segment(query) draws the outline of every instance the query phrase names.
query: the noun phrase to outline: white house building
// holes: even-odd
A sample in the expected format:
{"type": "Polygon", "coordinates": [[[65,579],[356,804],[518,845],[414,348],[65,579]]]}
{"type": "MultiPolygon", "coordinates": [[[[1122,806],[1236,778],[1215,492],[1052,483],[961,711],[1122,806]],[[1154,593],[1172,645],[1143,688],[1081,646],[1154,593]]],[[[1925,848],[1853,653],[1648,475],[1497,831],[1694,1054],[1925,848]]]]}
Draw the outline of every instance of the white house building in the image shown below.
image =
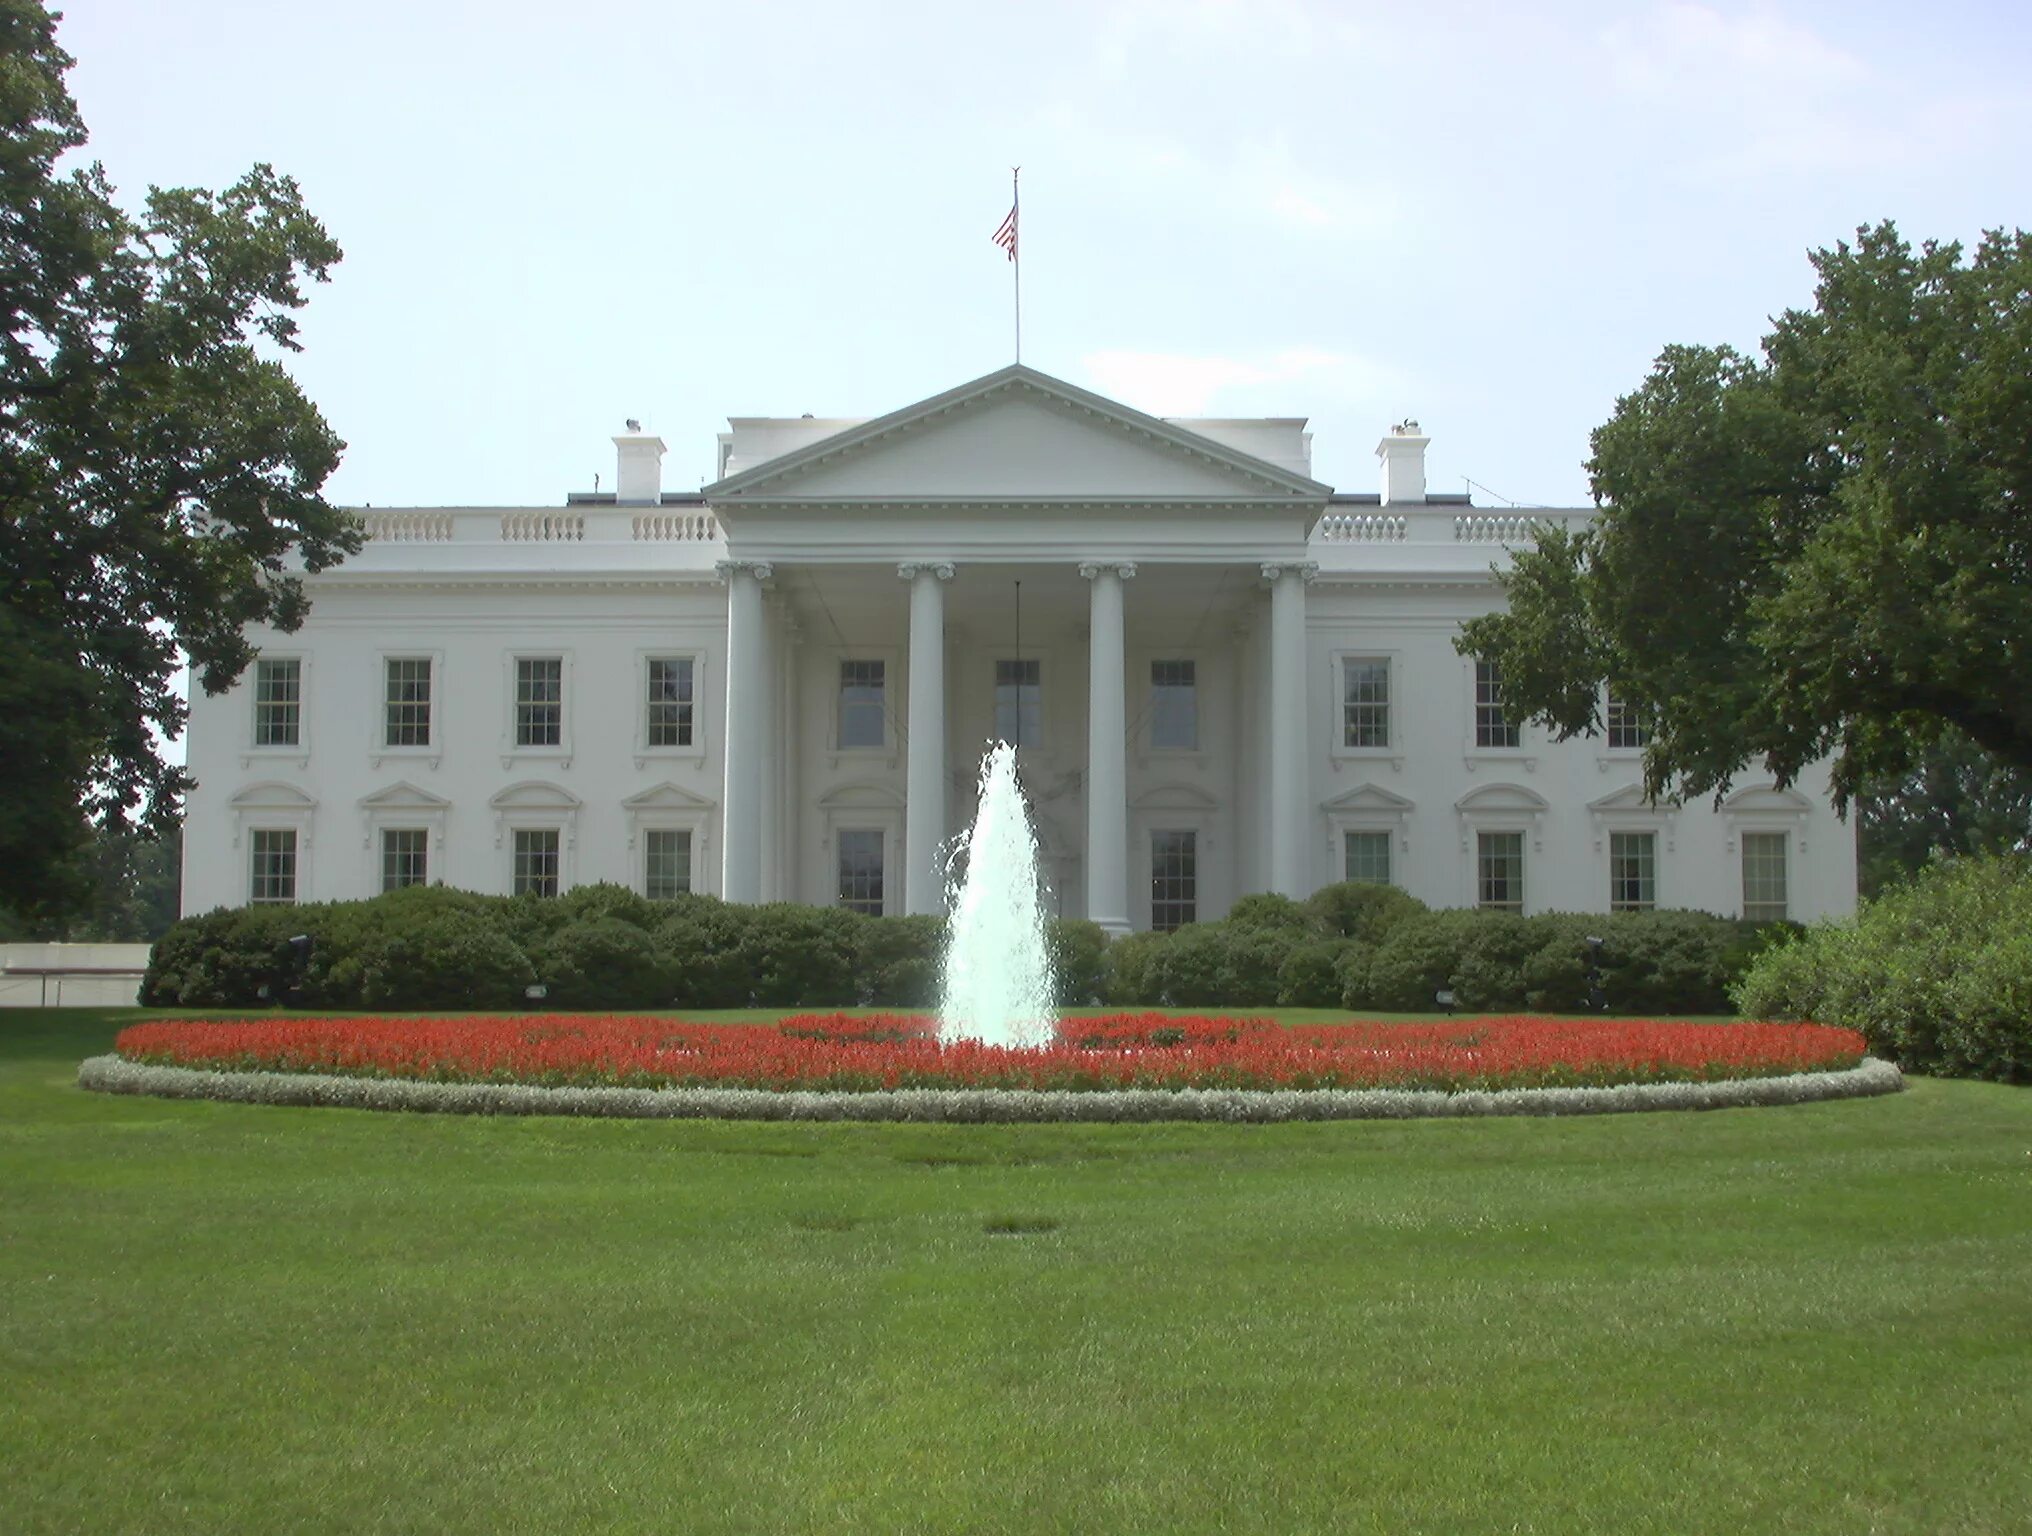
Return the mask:
{"type": "Polygon", "coordinates": [[[634,427],[617,437],[617,487],[550,507],[365,509],[366,548],[306,582],[314,606],[299,633],[259,633],[260,659],[229,693],[192,699],[184,907],[361,897],[413,881],[540,894],[610,880],[658,897],[691,889],[741,901],[841,902],[874,914],[940,911],[939,846],[971,820],[977,760],[994,738],[1017,742],[1057,910],[1121,931],[1216,918],[1245,892],[1305,893],[1339,879],[1389,881],[1434,905],[1587,912],[1658,906],[1809,920],[1854,908],[1855,840],[1827,803],[1824,775],[1791,790],[1749,781],[1721,806],[1647,804],[1640,793],[1641,724],[1609,704],[1606,735],[1560,743],[1504,717],[1498,681],[1452,648],[1460,622],[1501,602],[1490,572],[1540,522],[1590,518],[1590,509],[1491,512],[1425,489],[1425,437],[1408,421],[1380,441],[1381,491],[1344,494],[1313,479],[1304,418],[1159,420],[1018,365],[874,420],[735,418],[719,439],[719,478],[699,492],[662,489],[663,441],[634,427]]]}

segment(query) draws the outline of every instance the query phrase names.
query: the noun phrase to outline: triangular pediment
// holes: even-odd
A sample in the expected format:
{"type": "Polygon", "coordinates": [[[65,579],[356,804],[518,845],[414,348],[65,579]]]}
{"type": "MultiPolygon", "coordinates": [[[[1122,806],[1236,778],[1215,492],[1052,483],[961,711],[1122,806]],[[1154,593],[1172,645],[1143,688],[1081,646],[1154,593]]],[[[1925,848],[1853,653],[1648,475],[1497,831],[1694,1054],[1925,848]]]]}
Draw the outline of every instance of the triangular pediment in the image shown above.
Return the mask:
{"type": "Polygon", "coordinates": [[[358,804],[366,810],[395,810],[440,811],[447,809],[450,804],[448,800],[405,781],[401,781],[363,797],[358,804]]]}
{"type": "Polygon", "coordinates": [[[1734,814],[1760,814],[1803,815],[1811,812],[1814,803],[1795,789],[1772,786],[1753,786],[1736,792],[1723,803],[1723,811],[1734,814]]]}
{"type": "Polygon", "coordinates": [[[319,802],[298,787],[278,781],[264,781],[246,787],[235,793],[227,803],[236,811],[298,812],[314,810],[319,802]]]}
{"type": "Polygon", "coordinates": [[[1329,487],[1206,437],[1018,365],[741,471],[705,488],[707,502],[723,509],[749,504],[837,502],[946,505],[966,502],[1233,503],[1324,504],[1329,487]]]}
{"type": "Polygon", "coordinates": [[[1370,783],[1362,783],[1323,803],[1321,809],[1331,814],[1360,814],[1402,817],[1409,815],[1415,808],[1413,801],[1370,783]]]}
{"type": "Polygon", "coordinates": [[[655,811],[700,811],[713,809],[715,803],[671,782],[665,782],[622,800],[623,808],[632,812],[655,811]]]}
{"type": "Polygon", "coordinates": [[[1153,787],[1138,795],[1132,803],[1135,809],[1146,811],[1164,810],[1210,812],[1218,808],[1220,803],[1217,798],[1198,786],[1180,783],[1171,783],[1153,787]]]}
{"type": "Polygon", "coordinates": [[[817,801],[821,810],[898,810],[904,806],[904,797],[891,786],[873,781],[862,781],[839,786],[817,801]]]}
{"type": "Polygon", "coordinates": [[[1679,808],[1670,801],[1662,799],[1655,801],[1647,799],[1641,784],[1630,784],[1621,787],[1588,803],[1587,809],[1594,815],[1622,813],[1671,814],[1679,808]]]}

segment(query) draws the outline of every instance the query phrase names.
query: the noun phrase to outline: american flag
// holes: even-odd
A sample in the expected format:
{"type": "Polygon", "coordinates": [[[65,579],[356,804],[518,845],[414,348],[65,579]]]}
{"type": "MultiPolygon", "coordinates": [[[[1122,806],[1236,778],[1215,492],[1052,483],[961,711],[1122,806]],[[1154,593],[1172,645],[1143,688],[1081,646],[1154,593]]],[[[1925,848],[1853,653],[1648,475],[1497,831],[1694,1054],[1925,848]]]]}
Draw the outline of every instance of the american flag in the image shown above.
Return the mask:
{"type": "Polygon", "coordinates": [[[1017,258],[1018,224],[1018,206],[1012,203],[1012,208],[993,236],[994,243],[1006,250],[1009,260],[1014,262],[1017,258]]]}

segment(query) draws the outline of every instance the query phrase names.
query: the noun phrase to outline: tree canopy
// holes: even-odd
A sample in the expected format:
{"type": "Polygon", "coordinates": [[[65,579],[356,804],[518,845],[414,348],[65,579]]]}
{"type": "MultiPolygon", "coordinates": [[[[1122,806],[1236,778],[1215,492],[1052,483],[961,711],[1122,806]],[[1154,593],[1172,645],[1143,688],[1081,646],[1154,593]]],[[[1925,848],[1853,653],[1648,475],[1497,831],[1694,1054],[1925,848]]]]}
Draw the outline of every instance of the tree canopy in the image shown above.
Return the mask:
{"type": "Polygon", "coordinates": [[[150,189],[139,214],[124,212],[99,164],[59,168],[87,137],[64,77],[72,62],[55,41],[56,16],[34,0],[0,0],[0,556],[0,904],[48,910],[73,890],[91,825],[129,817],[156,833],[174,824],[188,777],[156,756],[150,730],[174,738],[186,714],[173,686],[184,657],[208,693],[228,688],[252,658],[245,625],[299,626],[307,606],[290,557],[314,572],[358,548],[357,525],[318,494],[344,447],[286,370],[306,280],[323,281],[342,254],[287,178],[260,164],[226,190],[150,189]]]}
{"type": "Polygon", "coordinates": [[[1753,763],[1785,783],[1831,754],[1836,802],[1844,807],[1869,780],[1904,780],[1950,730],[2007,768],[2032,769],[2032,516],[2032,236],[1989,232],[1968,261],[1957,243],[1910,246],[1888,222],[1811,256],[1819,277],[1814,307],[1782,313],[1755,358],[1723,346],[1670,346],[1592,438],[1591,486],[1601,514],[1585,531],[1544,530],[1501,577],[1509,609],[1465,624],[1458,649],[1498,665],[1506,707],[1564,737],[1601,728],[1604,685],[1650,726],[1645,788],[1654,795],[1719,795],[1753,763]]]}

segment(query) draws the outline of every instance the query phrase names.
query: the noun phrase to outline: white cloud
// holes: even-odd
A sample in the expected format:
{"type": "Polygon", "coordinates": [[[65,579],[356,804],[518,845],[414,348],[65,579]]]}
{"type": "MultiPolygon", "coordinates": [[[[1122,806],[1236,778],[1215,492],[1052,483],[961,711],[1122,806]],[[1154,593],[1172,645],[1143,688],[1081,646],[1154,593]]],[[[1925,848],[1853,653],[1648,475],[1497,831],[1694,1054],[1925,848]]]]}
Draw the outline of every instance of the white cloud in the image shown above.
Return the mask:
{"type": "Polygon", "coordinates": [[[1268,352],[1237,354],[1200,354],[1107,350],[1085,354],[1081,360],[1083,375],[1095,390],[1157,416],[1200,416],[1215,410],[1240,410],[1252,401],[1261,409],[1297,414],[1326,398],[1373,403],[1398,385],[1398,376],[1391,370],[1359,356],[1310,347],[1291,347],[1268,352]],[[1297,398],[1292,385],[1302,385],[1303,401],[1297,398]]]}

